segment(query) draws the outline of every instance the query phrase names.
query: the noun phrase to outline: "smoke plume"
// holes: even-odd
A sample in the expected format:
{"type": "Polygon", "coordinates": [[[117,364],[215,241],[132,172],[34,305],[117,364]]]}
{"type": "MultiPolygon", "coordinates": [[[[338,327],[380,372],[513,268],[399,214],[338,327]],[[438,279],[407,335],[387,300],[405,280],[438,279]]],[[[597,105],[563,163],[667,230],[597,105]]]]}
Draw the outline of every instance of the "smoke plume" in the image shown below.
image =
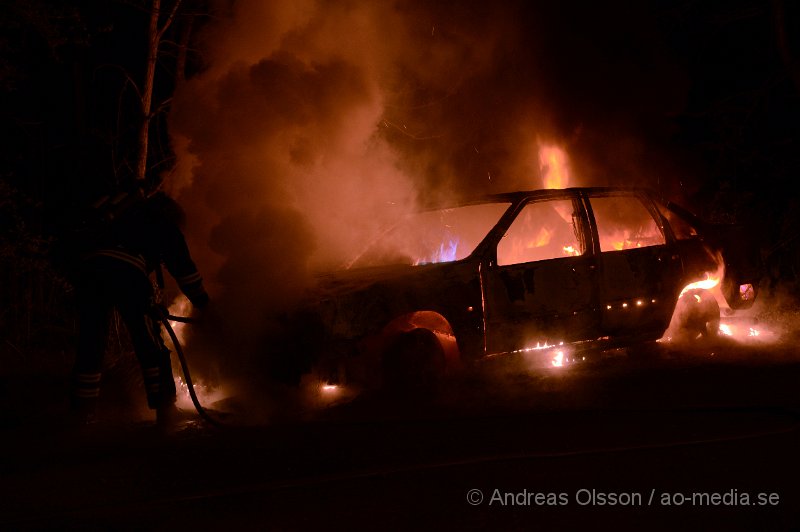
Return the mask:
{"type": "MultiPolygon", "coordinates": [[[[609,166],[640,170],[649,154],[634,123],[622,110],[630,104],[658,113],[631,95],[664,84],[670,73],[647,66],[647,60],[619,58],[608,70],[601,67],[603,48],[591,37],[622,29],[614,6],[604,6],[605,27],[587,19],[598,15],[567,7],[560,11],[523,2],[293,1],[242,0],[219,5],[201,38],[206,70],[189,80],[175,95],[170,127],[179,167],[169,186],[189,214],[189,241],[228,334],[224,354],[227,366],[243,365],[271,324],[271,317],[291,307],[313,281],[312,270],[344,263],[379,227],[421,203],[452,197],[542,187],[539,147],[543,143],[557,144],[569,152],[576,180],[568,185],[612,183],[609,166]],[[629,88],[612,77],[624,74],[639,84],[629,88]],[[639,69],[631,77],[629,65],[639,69]]],[[[659,54],[655,45],[650,49],[639,44],[636,54],[659,54]]],[[[658,178],[651,166],[647,180],[658,178]]]]}

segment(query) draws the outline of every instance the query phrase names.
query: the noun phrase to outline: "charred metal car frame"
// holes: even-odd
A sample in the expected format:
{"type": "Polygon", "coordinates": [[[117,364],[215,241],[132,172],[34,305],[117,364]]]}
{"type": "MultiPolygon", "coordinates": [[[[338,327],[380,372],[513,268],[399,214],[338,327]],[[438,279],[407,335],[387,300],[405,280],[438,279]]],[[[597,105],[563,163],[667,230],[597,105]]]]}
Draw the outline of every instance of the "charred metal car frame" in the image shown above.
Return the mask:
{"type": "MultiPolygon", "coordinates": [[[[428,211],[428,222],[439,220],[448,232],[453,227],[441,217],[466,207],[469,242],[440,240],[437,257],[412,256],[408,251],[383,252],[382,260],[393,264],[372,267],[367,252],[349,269],[320,276],[320,283],[295,329],[305,344],[299,351],[313,356],[302,369],[320,368],[326,379],[383,382],[395,378],[424,380],[495,355],[563,344],[575,348],[612,346],[659,339],[668,327],[682,288],[718,268],[720,253],[726,253],[726,232],[704,223],[682,208],[659,202],[651,191],[629,188],[573,188],[492,195],[448,209],[428,211]],[[475,213],[495,212],[485,233],[476,233],[475,213]]],[[[733,309],[750,306],[755,298],[756,269],[728,264],[722,286],[726,302],[733,309]]],[[[395,245],[389,232],[377,244],[384,247],[395,245]]]]}

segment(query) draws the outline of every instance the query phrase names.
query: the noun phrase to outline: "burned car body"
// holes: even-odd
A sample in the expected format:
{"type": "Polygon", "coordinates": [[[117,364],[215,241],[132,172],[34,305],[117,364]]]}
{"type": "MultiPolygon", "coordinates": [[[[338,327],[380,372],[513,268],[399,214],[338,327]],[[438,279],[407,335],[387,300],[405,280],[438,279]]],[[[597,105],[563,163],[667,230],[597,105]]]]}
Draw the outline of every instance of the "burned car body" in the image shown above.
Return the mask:
{"type": "MultiPolygon", "coordinates": [[[[401,374],[405,379],[425,379],[494,355],[557,345],[596,347],[659,339],[668,327],[683,287],[719,269],[721,241],[703,237],[699,221],[684,209],[659,203],[650,191],[628,188],[572,188],[500,194],[446,208],[426,211],[406,219],[373,243],[346,270],[323,275],[302,316],[303,352],[313,354],[313,363],[330,380],[353,379],[380,382],[401,374]]],[[[726,300],[732,309],[752,304],[755,271],[738,270],[738,279],[726,281],[726,300]]]]}

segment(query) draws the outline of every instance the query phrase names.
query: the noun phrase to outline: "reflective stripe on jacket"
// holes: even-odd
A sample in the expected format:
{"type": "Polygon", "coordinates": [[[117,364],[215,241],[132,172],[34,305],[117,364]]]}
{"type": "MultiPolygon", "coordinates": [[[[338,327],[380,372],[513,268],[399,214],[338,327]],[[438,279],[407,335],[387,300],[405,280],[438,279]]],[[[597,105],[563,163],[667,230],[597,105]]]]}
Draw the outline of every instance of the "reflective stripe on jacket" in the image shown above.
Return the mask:
{"type": "Polygon", "coordinates": [[[149,273],[146,262],[143,256],[131,253],[121,248],[103,248],[91,252],[84,256],[84,260],[87,261],[100,257],[109,258],[129,264],[142,272],[147,277],[149,273]]]}

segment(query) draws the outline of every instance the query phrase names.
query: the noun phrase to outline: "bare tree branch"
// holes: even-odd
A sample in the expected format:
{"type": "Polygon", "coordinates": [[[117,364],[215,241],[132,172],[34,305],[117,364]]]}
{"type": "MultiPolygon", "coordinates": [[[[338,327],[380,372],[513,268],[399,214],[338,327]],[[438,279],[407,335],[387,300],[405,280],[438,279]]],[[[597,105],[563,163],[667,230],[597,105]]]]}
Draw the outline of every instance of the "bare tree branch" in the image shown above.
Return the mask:
{"type": "Polygon", "coordinates": [[[160,41],[166,31],[171,25],[180,6],[183,0],[176,0],[176,1],[163,27],[158,31],[157,36],[157,40],[160,41]]]}

